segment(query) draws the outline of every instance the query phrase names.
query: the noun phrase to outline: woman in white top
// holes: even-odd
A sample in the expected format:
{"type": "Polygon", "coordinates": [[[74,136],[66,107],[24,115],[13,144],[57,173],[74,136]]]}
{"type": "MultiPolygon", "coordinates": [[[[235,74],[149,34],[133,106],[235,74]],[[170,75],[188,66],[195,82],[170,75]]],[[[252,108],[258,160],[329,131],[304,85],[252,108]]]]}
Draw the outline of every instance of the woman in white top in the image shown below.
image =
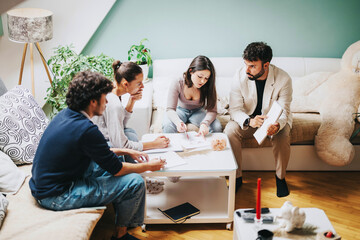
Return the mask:
{"type": "Polygon", "coordinates": [[[131,116],[134,105],[136,101],[141,99],[144,86],[142,82],[143,80],[143,75],[142,70],[135,62],[126,62],[122,63],[118,60],[113,62],[114,76],[114,89],[106,97],[108,102],[105,110],[102,116],[93,117],[93,121],[98,127],[108,141],[111,147],[120,148],[127,148],[142,151],[157,148],[167,148],[170,140],[164,136],[157,137],[154,141],[148,142],[138,142],[137,135],[133,129],[126,128],[126,124],[131,116]],[[121,100],[121,96],[127,93],[131,95],[125,109],[123,106],[121,100]]]}

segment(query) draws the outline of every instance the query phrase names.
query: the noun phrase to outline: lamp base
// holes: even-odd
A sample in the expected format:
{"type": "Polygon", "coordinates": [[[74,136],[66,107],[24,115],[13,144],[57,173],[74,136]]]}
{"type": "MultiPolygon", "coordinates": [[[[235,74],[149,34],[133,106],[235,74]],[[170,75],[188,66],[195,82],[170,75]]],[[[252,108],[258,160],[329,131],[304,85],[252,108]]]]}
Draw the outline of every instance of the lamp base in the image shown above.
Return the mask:
{"type": "MultiPolygon", "coordinates": [[[[32,93],[35,98],[35,91],[34,70],[33,51],[33,45],[34,43],[25,43],[23,53],[21,64],[19,79],[18,85],[21,85],[25,59],[26,55],[27,49],[28,44],[29,44],[30,52],[30,56],[31,72],[32,92],[32,93]]],[[[44,59],[42,51],[38,42],[36,42],[35,44],[38,51],[40,55],[42,62],[47,74],[50,83],[52,86],[52,82],[48,68],[44,59]]]]}

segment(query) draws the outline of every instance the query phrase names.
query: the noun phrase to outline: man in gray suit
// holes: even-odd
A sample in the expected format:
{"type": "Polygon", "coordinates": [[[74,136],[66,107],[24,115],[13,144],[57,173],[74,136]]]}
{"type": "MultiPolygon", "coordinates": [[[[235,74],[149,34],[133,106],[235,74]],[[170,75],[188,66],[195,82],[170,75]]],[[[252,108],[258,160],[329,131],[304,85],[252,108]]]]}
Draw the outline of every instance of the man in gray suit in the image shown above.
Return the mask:
{"type": "Polygon", "coordinates": [[[233,152],[238,164],[238,169],[236,175],[236,191],[242,184],[242,172],[241,168],[242,156],[241,145],[242,139],[253,138],[253,135],[257,128],[261,127],[274,101],[277,101],[284,110],[276,123],[268,127],[267,134],[270,138],[272,144],[274,157],[275,156],[277,196],[282,197],[289,195],[289,191],[285,179],[286,170],[290,155],[290,131],[292,124],[292,116],[290,110],[290,104],[292,100],[292,81],[290,77],[286,72],[270,63],[272,56],[272,48],[265,43],[261,42],[253,42],[246,47],[243,54],[245,66],[237,71],[231,88],[229,105],[231,118],[224,131],[229,138],[233,152]]]}

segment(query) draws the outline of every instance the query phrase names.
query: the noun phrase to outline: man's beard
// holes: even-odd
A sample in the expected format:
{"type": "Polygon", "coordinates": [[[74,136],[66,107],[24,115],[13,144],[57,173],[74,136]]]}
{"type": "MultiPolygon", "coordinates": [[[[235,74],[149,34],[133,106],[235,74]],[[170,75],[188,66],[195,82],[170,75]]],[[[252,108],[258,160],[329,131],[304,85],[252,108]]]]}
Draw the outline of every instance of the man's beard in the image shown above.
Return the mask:
{"type": "Polygon", "coordinates": [[[263,66],[262,67],[261,71],[257,74],[255,76],[248,73],[247,72],[248,78],[248,79],[253,81],[256,80],[262,76],[265,72],[265,70],[263,66]]]}

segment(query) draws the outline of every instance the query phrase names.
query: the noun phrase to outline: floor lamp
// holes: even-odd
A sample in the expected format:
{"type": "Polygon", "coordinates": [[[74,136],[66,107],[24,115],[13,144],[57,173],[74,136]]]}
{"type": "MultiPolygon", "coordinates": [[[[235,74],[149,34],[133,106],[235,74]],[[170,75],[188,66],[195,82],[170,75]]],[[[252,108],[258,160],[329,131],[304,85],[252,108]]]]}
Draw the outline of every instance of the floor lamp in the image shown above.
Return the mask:
{"type": "Polygon", "coordinates": [[[32,89],[32,93],[35,97],[34,71],[34,67],[33,54],[34,43],[38,51],[47,74],[50,84],[52,84],[50,74],[41,49],[39,43],[45,41],[52,39],[53,31],[52,12],[44,9],[30,8],[24,8],[20,9],[14,9],[7,12],[7,18],[9,38],[12,41],[25,44],[24,47],[20,71],[19,80],[18,84],[21,85],[24,65],[28,44],[30,51],[31,75],[32,89]]]}

